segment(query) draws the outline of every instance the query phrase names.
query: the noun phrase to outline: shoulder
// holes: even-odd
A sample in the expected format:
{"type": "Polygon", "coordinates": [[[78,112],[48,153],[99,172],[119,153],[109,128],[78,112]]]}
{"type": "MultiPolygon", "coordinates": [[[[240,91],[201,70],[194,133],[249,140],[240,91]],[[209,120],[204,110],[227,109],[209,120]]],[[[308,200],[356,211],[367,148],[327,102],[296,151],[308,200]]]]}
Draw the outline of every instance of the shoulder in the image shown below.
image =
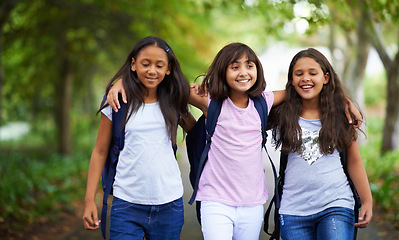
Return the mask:
{"type": "Polygon", "coordinates": [[[264,97],[268,103],[269,105],[269,101],[272,105],[274,98],[274,92],[272,91],[263,91],[262,94],[263,98],[264,97]]]}
{"type": "Polygon", "coordinates": [[[106,116],[106,117],[112,121],[112,114],[113,110],[112,109],[109,105],[107,106],[101,110],[101,113],[106,116]]]}

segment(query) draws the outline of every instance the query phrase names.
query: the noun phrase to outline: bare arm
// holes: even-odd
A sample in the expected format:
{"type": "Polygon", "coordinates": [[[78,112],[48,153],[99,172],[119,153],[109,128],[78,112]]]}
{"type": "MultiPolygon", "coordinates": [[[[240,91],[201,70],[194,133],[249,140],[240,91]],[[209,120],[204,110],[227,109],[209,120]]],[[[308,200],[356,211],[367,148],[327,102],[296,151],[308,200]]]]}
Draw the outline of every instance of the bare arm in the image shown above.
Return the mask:
{"type": "Polygon", "coordinates": [[[277,106],[282,103],[284,102],[286,95],[286,90],[276,90],[278,91],[273,91],[274,99],[272,107],[277,106]]]}
{"type": "Polygon", "coordinates": [[[87,184],[86,191],[85,202],[85,206],[83,218],[83,223],[86,229],[91,230],[97,229],[99,226],[99,222],[98,218],[97,207],[95,203],[95,197],[100,179],[108,153],[111,141],[112,135],[112,122],[106,116],[102,115],[98,132],[96,143],[91,156],[89,167],[87,184]]]}
{"type": "Polygon", "coordinates": [[[125,89],[124,90],[122,79],[118,79],[110,90],[107,95],[107,101],[111,107],[112,107],[115,112],[118,112],[118,109],[120,109],[120,104],[118,98],[118,94],[121,93],[123,102],[126,103],[127,103],[127,99],[125,89]]]}
{"type": "Polygon", "coordinates": [[[362,204],[359,215],[359,222],[355,224],[356,227],[363,228],[367,227],[370,222],[373,215],[372,209],[373,203],[372,196],[366,172],[360,155],[358,143],[357,141],[354,141],[350,147],[347,152],[347,156],[348,162],[347,161],[348,172],[358,192],[362,202],[362,204]]]}

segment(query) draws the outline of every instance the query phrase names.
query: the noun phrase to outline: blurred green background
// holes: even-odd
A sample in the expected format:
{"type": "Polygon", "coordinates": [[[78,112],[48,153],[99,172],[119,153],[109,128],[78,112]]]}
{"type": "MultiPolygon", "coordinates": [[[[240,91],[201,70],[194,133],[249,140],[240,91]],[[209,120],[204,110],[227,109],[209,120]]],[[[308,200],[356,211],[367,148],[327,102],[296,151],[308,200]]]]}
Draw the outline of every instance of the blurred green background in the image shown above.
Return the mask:
{"type": "Polygon", "coordinates": [[[113,0],[2,0],[0,4],[0,230],[7,228],[23,229],[26,224],[33,224],[55,218],[61,211],[73,211],[71,202],[84,197],[87,171],[90,155],[95,142],[99,119],[95,114],[105,92],[106,85],[120,67],[136,41],[149,35],[159,36],[167,41],[173,49],[187,78],[193,83],[197,76],[205,72],[216,54],[225,45],[232,42],[243,42],[252,47],[260,57],[264,67],[268,90],[284,89],[289,62],[296,52],[307,47],[317,47],[329,58],[348,90],[349,94],[365,115],[364,130],[368,137],[362,141],[361,151],[377,208],[391,213],[384,216],[399,228],[399,166],[398,141],[399,137],[399,0],[332,0],[320,1],[274,0],[267,1],[257,0],[113,0]]]}

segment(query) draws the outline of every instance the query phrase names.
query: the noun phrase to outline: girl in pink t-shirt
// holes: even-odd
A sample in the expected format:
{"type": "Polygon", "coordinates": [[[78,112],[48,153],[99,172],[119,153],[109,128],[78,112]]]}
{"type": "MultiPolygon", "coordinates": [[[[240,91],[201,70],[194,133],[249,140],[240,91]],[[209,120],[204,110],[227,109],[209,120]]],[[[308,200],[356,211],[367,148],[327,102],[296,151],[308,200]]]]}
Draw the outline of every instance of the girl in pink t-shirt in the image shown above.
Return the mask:
{"type": "MultiPolygon", "coordinates": [[[[245,240],[258,239],[263,219],[263,206],[268,196],[262,160],[262,145],[261,120],[250,97],[257,97],[264,96],[268,105],[268,111],[274,105],[281,103],[285,96],[285,91],[264,92],[266,84],[261,63],[254,51],[246,45],[241,43],[232,43],[221,49],[215,58],[203,80],[201,87],[207,90],[211,100],[224,100],[212,139],[212,143],[208,155],[208,160],[201,175],[196,200],[201,201],[201,227],[205,239],[241,239],[245,240]]],[[[190,103],[200,109],[206,116],[210,100],[204,95],[197,95],[193,87],[190,96],[190,103]]]]}

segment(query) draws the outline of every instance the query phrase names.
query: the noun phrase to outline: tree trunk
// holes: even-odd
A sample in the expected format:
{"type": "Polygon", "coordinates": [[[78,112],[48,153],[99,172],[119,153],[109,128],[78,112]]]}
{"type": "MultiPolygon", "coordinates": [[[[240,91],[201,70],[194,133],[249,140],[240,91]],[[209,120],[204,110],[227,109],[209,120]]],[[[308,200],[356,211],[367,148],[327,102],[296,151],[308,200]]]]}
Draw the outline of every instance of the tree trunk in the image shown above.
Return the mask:
{"type": "Polygon", "coordinates": [[[59,153],[63,155],[70,155],[72,149],[71,145],[70,122],[70,111],[71,95],[71,91],[73,83],[73,74],[71,70],[69,61],[65,55],[64,58],[61,62],[62,62],[61,71],[60,70],[59,80],[57,92],[57,101],[58,105],[56,110],[57,114],[58,150],[59,153]]]}
{"type": "Polygon", "coordinates": [[[2,90],[4,85],[5,79],[5,75],[3,70],[3,66],[1,58],[2,52],[2,29],[0,29],[0,127],[2,124],[2,107],[3,97],[2,90]]]}
{"type": "Polygon", "coordinates": [[[395,63],[391,65],[390,69],[386,69],[388,82],[387,87],[387,97],[386,114],[383,132],[382,146],[381,148],[382,154],[386,153],[386,152],[398,149],[399,139],[399,72],[398,68],[399,64],[399,61],[395,61],[395,63]]]}
{"type": "Polygon", "coordinates": [[[3,45],[3,28],[8,19],[11,12],[15,7],[18,1],[14,0],[9,0],[7,1],[3,1],[0,6],[0,127],[2,124],[1,125],[2,115],[2,103],[3,99],[2,90],[4,85],[5,79],[5,75],[3,69],[2,60],[1,60],[3,45]]]}
{"type": "Polygon", "coordinates": [[[57,84],[55,94],[56,106],[55,104],[56,121],[57,143],[57,149],[58,153],[68,156],[71,154],[71,144],[70,121],[71,90],[73,85],[73,77],[72,64],[69,59],[67,38],[64,32],[60,32],[58,36],[58,40],[57,53],[59,61],[58,71],[59,75],[57,80],[57,84]]]}
{"type": "Polygon", "coordinates": [[[384,126],[383,131],[383,137],[381,149],[381,153],[384,154],[389,151],[393,151],[398,149],[399,135],[399,74],[399,51],[396,52],[395,58],[391,58],[387,51],[382,38],[381,32],[378,28],[373,19],[369,11],[367,16],[369,22],[368,26],[369,26],[368,36],[373,46],[376,50],[383,64],[384,68],[386,72],[388,82],[387,85],[387,97],[386,114],[384,126]]]}
{"type": "Polygon", "coordinates": [[[349,72],[349,78],[346,82],[346,86],[350,94],[354,101],[358,104],[360,109],[364,112],[365,108],[365,102],[363,82],[365,76],[365,72],[367,64],[370,47],[370,43],[367,36],[366,27],[365,29],[366,21],[366,14],[363,10],[357,22],[356,40],[355,49],[356,53],[353,68],[349,72]]]}

